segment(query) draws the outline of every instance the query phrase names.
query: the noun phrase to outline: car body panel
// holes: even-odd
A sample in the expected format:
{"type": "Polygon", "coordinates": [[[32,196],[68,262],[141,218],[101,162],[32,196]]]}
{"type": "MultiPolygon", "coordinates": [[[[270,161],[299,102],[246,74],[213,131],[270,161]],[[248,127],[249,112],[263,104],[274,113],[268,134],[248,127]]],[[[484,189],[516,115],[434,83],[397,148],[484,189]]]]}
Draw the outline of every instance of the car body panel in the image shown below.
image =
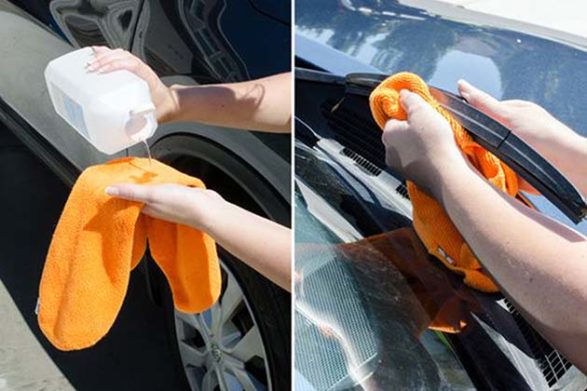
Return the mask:
{"type": "MultiPolygon", "coordinates": [[[[119,16],[121,6],[112,10],[104,3],[105,11],[101,13],[101,5],[55,1],[41,6],[34,2],[17,2],[41,16],[43,24],[5,0],[0,0],[0,33],[4,39],[0,43],[0,54],[7,60],[0,63],[0,98],[78,171],[114,158],[127,155],[146,156],[146,149],[141,144],[112,156],[100,153],[70,127],[55,113],[48,95],[43,73],[48,62],[84,44],[106,44],[130,49],[167,77],[162,78],[170,84],[179,80],[187,84],[216,81],[236,81],[288,70],[289,64],[289,43],[283,41],[280,50],[288,53],[280,58],[278,53],[264,63],[258,52],[235,70],[223,73],[213,68],[217,65],[237,64],[238,56],[225,36],[215,44],[219,54],[213,58],[228,58],[224,62],[195,65],[197,54],[194,38],[187,35],[187,28],[179,20],[174,28],[167,16],[169,10],[161,8],[161,1],[145,1],[143,12],[131,18],[127,29],[122,31],[115,16],[119,16]],[[80,20],[80,14],[85,23],[94,23],[97,27],[84,35],[72,28],[71,20],[80,20]],[[130,37],[136,29],[139,38],[130,37]],[[42,10],[51,6],[50,15],[42,10]],[[68,42],[67,38],[77,40],[68,42]]],[[[290,194],[290,135],[271,135],[193,123],[162,124],[148,143],[152,146],[162,139],[175,134],[191,134],[221,145],[248,164],[289,204],[290,194]]],[[[278,26],[276,36],[289,40],[289,28],[257,11],[246,1],[249,11],[259,13],[253,21],[258,27],[256,33],[262,35],[278,26]]],[[[225,6],[212,15],[218,18],[229,13],[225,6]]],[[[188,8],[190,2],[178,1],[179,6],[188,8]]],[[[121,2],[130,10],[139,11],[126,2],[121,2]]],[[[33,150],[39,146],[29,145],[33,150]]],[[[215,25],[211,19],[207,24],[215,25]]]]}
{"type": "Polygon", "coordinates": [[[109,157],[96,150],[80,135],[71,128],[55,111],[50,100],[44,78],[44,71],[49,61],[72,50],[72,46],[68,44],[61,38],[19,13],[5,11],[11,5],[2,0],[0,11],[0,34],[3,38],[0,44],[0,55],[3,59],[0,63],[0,98],[10,106],[60,152],[79,170],[91,165],[106,161],[117,156],[124,156],[124,153],[109,157]]]}

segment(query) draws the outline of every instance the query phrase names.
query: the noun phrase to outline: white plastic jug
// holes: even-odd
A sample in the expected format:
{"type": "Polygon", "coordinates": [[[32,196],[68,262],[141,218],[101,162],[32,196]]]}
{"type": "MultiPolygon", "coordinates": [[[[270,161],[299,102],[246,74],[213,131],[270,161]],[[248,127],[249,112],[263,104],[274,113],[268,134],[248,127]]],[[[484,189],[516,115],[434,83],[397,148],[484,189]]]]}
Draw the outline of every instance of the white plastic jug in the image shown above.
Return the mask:
{"type": "Polygon", "coordinates": [[[57,113],[96,148],[103,153],[112,154],[119,152],[152,136],[157,126],[155,115],[155,108],[151,100],[149,87],[145,81],[127,70],[121,70],[103,74],[93,73],[86,70],[86,65],[93,60],[94,56],[92,49],[88,47],[71,52],[51,61],[45,69],[45,78],[52,102],[57,113]]]}

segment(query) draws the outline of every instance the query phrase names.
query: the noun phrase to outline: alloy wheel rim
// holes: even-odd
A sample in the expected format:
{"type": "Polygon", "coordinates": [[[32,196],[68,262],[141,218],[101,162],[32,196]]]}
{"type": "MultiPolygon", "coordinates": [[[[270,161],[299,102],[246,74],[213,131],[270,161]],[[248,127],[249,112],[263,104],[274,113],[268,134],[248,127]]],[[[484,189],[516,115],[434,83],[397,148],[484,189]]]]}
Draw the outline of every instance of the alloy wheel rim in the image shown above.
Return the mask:
{"type": "Polygon", "coordinates": [[[267,356],[259,328],[251,308],[237,280],[228,267],[222,264],[222,277],[223,285],[220,297],[217,303],[206,312],[195,314],[188,314],[175,310],[175,322],[177,341],[185,373],[192,390],[247,391],[257,391],[272,390],[267,356]]]}

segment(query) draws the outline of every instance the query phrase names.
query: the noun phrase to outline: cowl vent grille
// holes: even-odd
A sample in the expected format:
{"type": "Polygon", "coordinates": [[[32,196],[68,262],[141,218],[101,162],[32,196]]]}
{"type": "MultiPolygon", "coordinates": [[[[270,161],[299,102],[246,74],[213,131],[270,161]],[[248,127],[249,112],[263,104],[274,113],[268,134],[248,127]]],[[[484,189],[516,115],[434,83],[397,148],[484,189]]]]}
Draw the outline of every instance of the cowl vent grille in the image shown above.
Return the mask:
{"type": "Polygon", "coordinates": [[[515,307],[506,299],[503,299],[507,309],[513,316],[529,346],[539,367],[542,372],[547,383],[551,387],[557,383],[571,367],[571,363],[543,339],[534,329],[530,327],[515,307]]]}

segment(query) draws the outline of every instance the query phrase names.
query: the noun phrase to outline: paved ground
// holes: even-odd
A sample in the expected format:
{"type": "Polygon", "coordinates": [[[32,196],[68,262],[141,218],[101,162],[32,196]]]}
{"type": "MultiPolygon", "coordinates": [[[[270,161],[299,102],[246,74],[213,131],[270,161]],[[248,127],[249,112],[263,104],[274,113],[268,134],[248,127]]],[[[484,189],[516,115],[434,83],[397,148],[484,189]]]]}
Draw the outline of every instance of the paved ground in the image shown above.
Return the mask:
{"type": "Polygon", "coordinates": [[[33,390],[172,390],[179,389],[172,360],[172,352],[166,338],[162,311],[148,300],[142,275],[134,271],[125,304],[114,326],[106,338],[92,348],[76,352],[60,352],[49,345],[38,329],[34,310],[42,267],[52,231],[68,194],[68,189],[6,130],[0,127],[0,206],[3,212],[3,225],[0,229],[0,348],[0,391],[33,390]]]}

